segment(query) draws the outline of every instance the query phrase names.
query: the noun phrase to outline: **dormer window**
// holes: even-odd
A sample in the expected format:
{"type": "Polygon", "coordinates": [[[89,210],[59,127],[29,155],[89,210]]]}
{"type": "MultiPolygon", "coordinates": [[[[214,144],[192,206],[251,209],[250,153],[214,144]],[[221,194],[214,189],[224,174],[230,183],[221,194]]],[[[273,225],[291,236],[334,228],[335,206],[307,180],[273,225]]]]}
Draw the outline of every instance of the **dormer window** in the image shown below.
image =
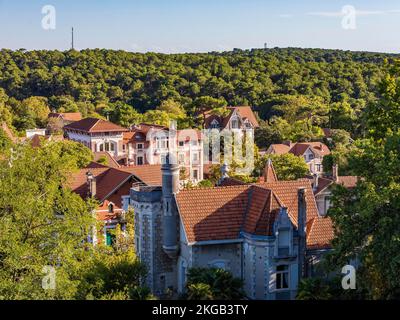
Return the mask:
{"type": "Polygon", "coordinates": [[[239,121],[236,117],[235,119],[232,119],[231,124],[232,129],[239,129],[239,121]]]}
{"type": "Polygon", "coordinates": [[[215,129],[219,128],[219,123],[215,118],[211,123],[211,128],[215,129]]]}
{"type": "Polygon", "coordinates": [[[108,211],[109,213],[113,213],[114,211],[114,206],[111,202],[108,206],[108,211]]]}

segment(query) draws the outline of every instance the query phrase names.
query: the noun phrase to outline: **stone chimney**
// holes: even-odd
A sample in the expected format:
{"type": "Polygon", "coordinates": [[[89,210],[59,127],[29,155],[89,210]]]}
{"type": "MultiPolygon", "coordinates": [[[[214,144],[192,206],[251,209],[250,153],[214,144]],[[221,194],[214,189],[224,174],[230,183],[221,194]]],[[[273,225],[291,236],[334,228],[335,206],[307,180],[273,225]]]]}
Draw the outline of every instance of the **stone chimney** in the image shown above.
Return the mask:
{"type": "Polygon", "coordinates": [[[217,185],[221,185],[224,180],[228,178],[229,178],[229,165],[226,163],[225,163],[220,167],[221,177],[218,182],[217,185]]]}
{"type": "Polygon", "coordinates": [[[312,176],[314,177],[313,182],[313,189],[315,192],[318,188],[319,184],[319,175],[320,174],[316,173],[312,176]]]}
{"type": "Polygon", "coordinates": [[[338,182],[338,176],[339,178],[338,171],[338,166],[337,164],[333,164],[332,169],[332,178],[334,182],[338,182]]]}
{"type": "Polygon", "coordinates": [[[96,181],[96,177],[91,173],[93,172],[89,171],[86,173],[87,179],[88,189],[88,196],[90,197],[94,197],[96,196],[97,188],[96,181]]]}
{"type": "Polygon", "coordinates": [[[162,189],[163,211],[163,250],[171,259],[175,259],[177,257],[178,249],[178,237],[179,233],[178,222],[178,215],[175,200],[175,196],[179,191],[179,167],[176,161],[171,161],[170,155],[167,155],[165,163],[161,166],[162,174],[162,189]]]}
{"type": "Polygon", "coordinates": [[[298,282],[304,277],[305,273],[305,268],[306,244],[306,223],[307,219],[306,206],[306,188],[299,188],[298,191],[298,240],[299,238],[298,247],[298,282]]]}

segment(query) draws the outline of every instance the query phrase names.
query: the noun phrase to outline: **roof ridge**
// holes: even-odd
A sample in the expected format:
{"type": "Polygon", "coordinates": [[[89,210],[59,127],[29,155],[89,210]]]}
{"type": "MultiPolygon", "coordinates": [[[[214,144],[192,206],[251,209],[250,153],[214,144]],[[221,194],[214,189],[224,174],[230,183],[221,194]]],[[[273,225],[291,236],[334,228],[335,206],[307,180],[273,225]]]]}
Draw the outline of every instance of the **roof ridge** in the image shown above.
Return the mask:
{"type": "Polygon", "coordinates": [[[239,185],[232,185],[222,186],[204,187],[195,187],[191,189],[184,189],[179,192],[184,192],[198,190],[206,190],[225,189],[237,189],[246,187],[249,188],[255,185],[249,184],[243,184],[239,185]]]}
{"type": "Polygon", "coordinates": [[[102,119],[97,119],[97,121],[91,126],[89,130],[93,129],[102,119]]]}

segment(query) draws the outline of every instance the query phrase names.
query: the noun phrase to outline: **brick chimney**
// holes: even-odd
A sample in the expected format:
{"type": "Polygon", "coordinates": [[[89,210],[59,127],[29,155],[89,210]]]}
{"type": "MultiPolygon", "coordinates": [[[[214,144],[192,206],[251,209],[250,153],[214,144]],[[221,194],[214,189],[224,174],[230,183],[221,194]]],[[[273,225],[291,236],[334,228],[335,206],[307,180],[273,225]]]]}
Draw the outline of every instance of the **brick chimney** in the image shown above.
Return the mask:
{"type": "Polygon", "coordinates": [[[86,173],[87,179],[88,189],[88,196],[91,197],[95,197],[96,195],[96,177],[91,173],[93,172],[89,171],[86,173]]]}

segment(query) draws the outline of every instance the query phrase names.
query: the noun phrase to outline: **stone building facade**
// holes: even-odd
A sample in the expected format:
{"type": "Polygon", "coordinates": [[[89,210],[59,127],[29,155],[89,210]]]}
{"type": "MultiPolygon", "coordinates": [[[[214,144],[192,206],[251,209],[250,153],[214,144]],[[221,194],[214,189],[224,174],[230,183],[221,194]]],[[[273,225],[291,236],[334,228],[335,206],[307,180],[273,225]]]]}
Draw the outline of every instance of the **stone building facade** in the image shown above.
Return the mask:
{"type": "Polygon", "coordinates": [[[268,179],[256,184],[242,184],[218,186],[210,188],[179,190],[179,177],[177,167],[167,162],[162,167],[162,187],[137,186],[130,190],[130,204],[135,210],[136,245],[139,258],[147,265],[149,272],[147,284],[153,293],[161,297],[171,293],[176,296],[185,292],[188,269],[195,267],[215,267],[229,270],[234,276],[242,279],[247,297],[251,299],[295,299],[299,278],[304,276],[309,267],[306,265],[308,248],[321,254],[329,249],[329,242],[332,236],[329,218],[319,216],[309,179],[295,181],[272,181],[268,179]]]}

